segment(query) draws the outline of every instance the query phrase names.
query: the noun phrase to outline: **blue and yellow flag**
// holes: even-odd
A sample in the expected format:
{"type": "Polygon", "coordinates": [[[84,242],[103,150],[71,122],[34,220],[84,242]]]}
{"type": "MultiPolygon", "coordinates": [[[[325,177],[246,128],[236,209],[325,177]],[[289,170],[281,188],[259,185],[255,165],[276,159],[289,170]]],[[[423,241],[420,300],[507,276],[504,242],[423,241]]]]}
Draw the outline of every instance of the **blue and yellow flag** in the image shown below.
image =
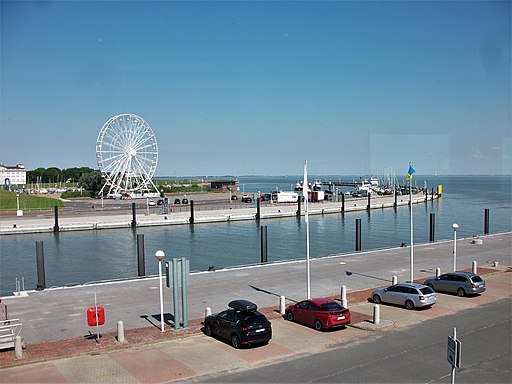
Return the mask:
{"type": "Polygon", "coordinates": [[[412,179],[412,175],[416,172],[412,166],[411,163],[409,163],[409,167],[407,175],[407,180],[408,180],[412,179]]]}

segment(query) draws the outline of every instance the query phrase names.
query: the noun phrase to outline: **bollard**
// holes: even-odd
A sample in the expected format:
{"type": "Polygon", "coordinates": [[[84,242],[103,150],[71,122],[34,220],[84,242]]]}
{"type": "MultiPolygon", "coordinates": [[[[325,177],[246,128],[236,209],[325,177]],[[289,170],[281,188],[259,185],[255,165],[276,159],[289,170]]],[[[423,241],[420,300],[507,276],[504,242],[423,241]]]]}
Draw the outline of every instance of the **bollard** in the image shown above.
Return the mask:
{"type": "Polygon", "coordinates": [[[45,279],[44,255],[44,246],[43,241],[36,241],[36,252],[37,270],[38,284],[37,282],[36,290],[43,290],[46,288],[45,279]]]}
{"type": "Polygon", "coordinates": [[[125,337],[124,330],[124,326],[122,321],[118,321],[117,324],[117,341],[120,343],[125,343],[125,337]]]}
{"type": "MultiPolygon", "coordinates": [[[[261,217],[260,198],[256,198],[256,218],[258,221],[261,217]]],[[[272,202],[272,199],[271,200],[272,202]]]]}
{"type": "Polygon", "coordinates": [[[280,296],[279,307],[279,313],[282,315],[286,314],[285,313],[285,296],[280,296]]]}
{"type": "Polygon", "coordinates": [[[430,228],[429,241],[433,242],[434,240],[435,242],[435,213],[431,212],[430,215],[430,228]]]}
{"type": "Polygon", "coordinates": [[[205,310],[205,317],[210,316],[212,313],[212,311],[210,307],[206,307],[205,310]]]}
{"type": "Polygon", "coordinates": [[[440,268],[436,268],[436,277],[439,277],[441,274],[441,269],[440,268]]]}
{"type": "Polygon", "coordinates": [[[194,201],[192,200],[190,200],[190,218],[189,222],[190,224],[194,224],[195,219],[194,208],[194,201]]]}
{"type": "Polygon", "coordinates": [[[473,261],[472,264],[472,273],[477,274],[477,261],[473,261]]]}
{"type": "Polygon", "coordinates": [[[342,196],[341,203],[342,203],[341,206],[341,213],[344,213],[345,211],[345,195],[344,193],[340,196],[342,196]]]}
{"type": "Polygon", "coordinates": [[[138,267],[138,276],[140,277],[145,276],[145,259],[144,238],[144,234],[137,234],[137,245],[138,267]]]}
{"type": "Polygon", "coordinates": [[[267,244],[267,226],[265,225],[261,226],[260,243],[260,260],[262,264],[267,263],[268,259],[268,255],[267,253],[268,249],[267,244]]]}
{"type": "Polygon", "coordinates": [[[374,304],[373,313],[373,324],[375,325],[379,325],[380,323],[380,305],[378,304],[374,304]]]}
{"type": "Polygon", "coordinates": [[[361,219],[359,218],[356,219],[355,238],[355,251],[361,251],[361,219]]]}
{"type": "Polygon", "coordinates": [[[22,340],[21,336],[17,335],[19,336],[15,336],[15,358],[18,359],[22,358],[23,357],[22,344],[22,340]]]}
{"type": "Polygon", "coordinates": [[[367,202],[367,210],[369,211],[371,208],[371,195],[370,191],[368,191],[367,202]]]}
{"type": "Polygon", "coordinates": [[[489,209],[484,209],[484,235],[490,234],[489,233],[489,209]]]}
{"type": "Polygon", "coordinates": [[[136,228],[136,203],[134,202],[132,202],[132,219],[131,226],[132,228],[136,228]]]}
{"type": "Polygon", "coordinates": [[[346,289],[346,285],[342,285],[341,288],[341,298],[342,306],[346,308],[347,308],[347,302],[346,289]]]}
{"type": "Polygon", "coordinates": [[[392,285],[396,285],[398,281],[397,280],[397,276],[393,276],[392,279],[392,285]]]}
{"type": "Polygon", "coordinates": [[[58,206],[55,206],[54,209],[54,226],[53,231],[55,232],[59,232],[60,227],[59,229],[58,211],[58,206]]]}

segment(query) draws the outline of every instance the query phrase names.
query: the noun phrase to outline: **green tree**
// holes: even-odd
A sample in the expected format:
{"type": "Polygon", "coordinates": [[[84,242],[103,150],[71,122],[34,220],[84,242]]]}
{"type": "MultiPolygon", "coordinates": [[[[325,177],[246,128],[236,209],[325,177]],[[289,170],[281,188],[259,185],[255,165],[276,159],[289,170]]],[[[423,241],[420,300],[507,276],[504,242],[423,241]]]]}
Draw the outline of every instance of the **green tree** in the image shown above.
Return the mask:
{"type": "Polygon", "coordinates": [[[87,190],[91,191],[91,196],[95,196],[99,192],[101,188],[103,183],[103,179],[100,170],[95,171],[82,174],[78,182],[80,186],[87,190]]]}

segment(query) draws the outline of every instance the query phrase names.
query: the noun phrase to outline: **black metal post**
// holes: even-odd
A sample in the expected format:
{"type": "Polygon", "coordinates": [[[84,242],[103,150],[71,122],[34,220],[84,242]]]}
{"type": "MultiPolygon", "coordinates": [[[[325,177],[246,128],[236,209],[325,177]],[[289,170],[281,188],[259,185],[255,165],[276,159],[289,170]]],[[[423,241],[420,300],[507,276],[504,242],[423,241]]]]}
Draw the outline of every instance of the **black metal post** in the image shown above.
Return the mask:
{"type": "Polygon", "coordinates": [[[136,206],[135,202],[132,202],[132,218],[131,227],[134,228],[136,227],[136,206]]]}
{"type": "Polygon", "coordinates": [[[367,195],[368,193],[367,200],[367,210],[370,210],[371,204],[371,194],[369,190],[368,189],[367,195]]]}
{"type": "Polygon", "coordinates": [[[431,191],[431,201],[435,200],[434,199],[434,188],[432,188],[431,191]]]}
{"type": "Polygon", "coordinates": [[[267,226],[261,226],[261,263],[265,263],[268,261],[267,252],[267,226]]]}
{"type": "Polygon", "coordinates": [[[489,234],[489,209],[484,209],[484,233],[485,235],[489,234]]]}
{"type": "Polygon", "coordinates": [[[194,202],[192,199],[190,202],[190,224],[194,224],[195,217],[194,216],[194,202]]]}
{"type": "Polygon", "coordinates": [[[433,242],[434,240],[435,242],[435,213],[431,212],[433,213],[430,213],[430,228],[429,241],[433,242]]]}
{"type": "Polygon", "coordinates": [[[302,196],[300,195],[299,194],[297,208],[297,213],[296,215],[299,219],[301,215],[301,208],[302,200],[302,196]]]}
{"type": "Polygon", "coordinates": [[[355,236],[355,251],[360,251],[361,249],[361,219],[359,218],[356,219],[355,236]]]}
{"type": "Polygon", "coordinates": [[[346,194],[342,193],[342,201],[341,212],[344,213],[345,211],[345,195],[346,194]]]}
{"type": "Polygon", "coordinates": [[[145,256],[144,239],[144,235],[142,234],[137,234],[137,244],[138,266],[138,277],[145,276],[145,256]]]}
{"type": "Polygon", "coordinates": [[[259,197],[256,197],[256,211],[257,209],[256,215],[256,219],[259,220],[261,216],[260,200],[259,197]]]}
{"type": "Polygon", "coordinates": [[[394,207],[397,208],[397,197],[398,195],[397,190],[395,185],[394,192],[394,207]]]}
{"type": "Polygon", "coordinates": [[[37,270],[38,282],[36,288],[36,290],[43,290],[46,288],[45,279],[44,255],[44,248],[43,241],[36,241],[36,250],[37,270]]]}
{"type": "Polygon", "coordinates": [[[59,232],[58,212],[58,207],[56,206],[54,206],[54,229],[53,227],[54,232],[59,232]]]}

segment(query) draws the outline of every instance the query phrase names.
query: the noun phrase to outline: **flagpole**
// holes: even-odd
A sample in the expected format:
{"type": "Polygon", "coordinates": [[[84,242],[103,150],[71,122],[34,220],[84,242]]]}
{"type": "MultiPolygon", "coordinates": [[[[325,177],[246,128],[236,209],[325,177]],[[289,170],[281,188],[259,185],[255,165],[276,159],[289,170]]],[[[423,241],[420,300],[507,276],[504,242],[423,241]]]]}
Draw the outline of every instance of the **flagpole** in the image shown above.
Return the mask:
{"type": "Polygon", "coordinates": [[[409,178],[409,183],[410,205],[410,282],[412,283],[414,280],[414,251],[413,230],[413,219],[412,186],[412,173],[409,178]]]}
{"type": "Polygon", "coordinates": [[[307,280],[307,299],[310,299],[310,256],[309,247],[310,249],[309,242],[309,230],[308,207],[308,193],[307,170],[307,160],[305,160],[304,167],[304,173],[303,192],[305,207],[305,211],[306,233],[306,258],[307,280]]]}

